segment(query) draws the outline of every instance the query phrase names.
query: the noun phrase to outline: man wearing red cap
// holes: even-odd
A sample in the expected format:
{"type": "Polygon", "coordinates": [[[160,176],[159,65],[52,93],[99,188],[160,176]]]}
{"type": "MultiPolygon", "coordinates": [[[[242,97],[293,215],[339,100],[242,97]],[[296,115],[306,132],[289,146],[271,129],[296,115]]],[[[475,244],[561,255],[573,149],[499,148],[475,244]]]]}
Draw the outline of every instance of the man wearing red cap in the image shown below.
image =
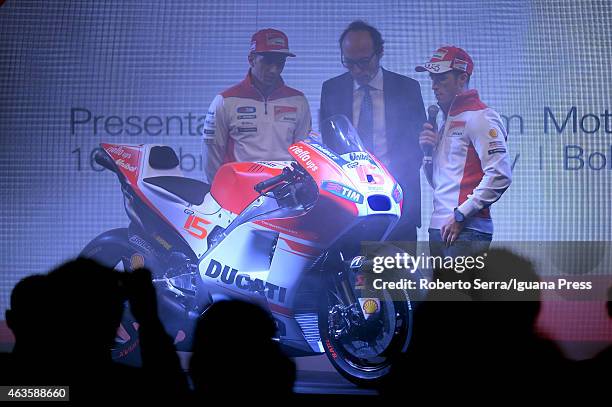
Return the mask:
{"type": "Polygon", "coordinates": [[[432,255],[453,256],[465,255],[488,249],[492,239],[493,225],[489,207],[501,197],[511,183],[511,167],[507,149],[507,134],[499,114],[481,102],[477,90],[467,88],[475,64],[464,49],[452,46],[444,46],[435,51],[430,61],[415,68],[419,72],[429,71],[432,82],[432,89],[443,113],[444,120],[438,132],[431,123],[424,123],[419,141],[426,157],[428,150],[433,150],[431,161],[424,159],[423,168],[429,182],[433,188],[433,211],[429,232],[432,255]],[[454,242],[470,242],[460,244],[454,242]]]}
{"type": "Polygon", "coordinates": [[[288,147],[295,142],[305,138],[311,130],[311,117],[308,103],[303,93],[285,85],[281,76],[287,57],[296,57],[289,51],[288,38],[283,32],[272,29],[266,29],[256,32],[252,37],[248,58],[250,69],[243,81],[217,95],[209,107],[204,128],[203,156],[206,161],[205,171],[209,182],[212,183],[215,173],[222,164],[235,161],[284,161],[293,159],[287,151],[288,147]]]}

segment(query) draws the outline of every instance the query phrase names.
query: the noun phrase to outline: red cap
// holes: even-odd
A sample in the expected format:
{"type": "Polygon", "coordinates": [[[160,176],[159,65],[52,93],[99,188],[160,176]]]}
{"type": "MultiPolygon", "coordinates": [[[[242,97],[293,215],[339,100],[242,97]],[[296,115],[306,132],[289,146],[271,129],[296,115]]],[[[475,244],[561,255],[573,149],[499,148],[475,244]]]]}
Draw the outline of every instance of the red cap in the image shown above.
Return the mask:
{"type": "Polygon", "coordinates": [[[473,74],[474,64],[468,53],[463,49],[453,46],[444,46],[437,49],[433,54],[429,62],[418,66],[414,69],[418,72],[422,72],[427,71],[435,74],[447,72],[451,70],[455,70],[465,72],[469,75],[473,74]]]}
{"type": "Polygon", "coordinates": [[[253,34],[251,41],[250,52],[257,53],[275,53],[284,54],[288,56],[295,57],[295,55],[289,51],[288,38],[283,32],[273,29],[264,29],[253,34]]]}

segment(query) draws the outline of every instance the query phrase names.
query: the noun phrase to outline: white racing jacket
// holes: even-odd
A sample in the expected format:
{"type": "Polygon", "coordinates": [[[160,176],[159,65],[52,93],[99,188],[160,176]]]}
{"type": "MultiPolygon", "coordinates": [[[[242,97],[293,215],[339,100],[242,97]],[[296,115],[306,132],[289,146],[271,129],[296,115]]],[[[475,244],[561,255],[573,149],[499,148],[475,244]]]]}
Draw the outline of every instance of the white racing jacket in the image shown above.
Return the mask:
{"type": "Polygon", "coordinates": [[[489,207],[500,198],[511,183],[511,166],[507,148],[507,134],[499,114],[482,103],[476,90],[470,90],[456,96],[449,113],[440,131],[438,143],[433,154],[432,186],[434,190],[433,204],[434,210],[430,224],[430,228],[439,229],[453,216],[454,207],[466,216],[465,227],[488,233],[494,233],[489,207]]]}
{"type": "Polygon", "coordinates": [[[214,175],[222,164],[235,161],[288,161],[293,159],[287,150],[290,145],[307,137],[311,128],[311,116],[308,103],[302,92],[289,87],[282,83],[266,98],[251,83],[250,72],[243,81],[216,96],[210,106],[205,120],[203,139],[203,156],[206,161],[205,171],[209,182],[212,182],[214,175]]]}

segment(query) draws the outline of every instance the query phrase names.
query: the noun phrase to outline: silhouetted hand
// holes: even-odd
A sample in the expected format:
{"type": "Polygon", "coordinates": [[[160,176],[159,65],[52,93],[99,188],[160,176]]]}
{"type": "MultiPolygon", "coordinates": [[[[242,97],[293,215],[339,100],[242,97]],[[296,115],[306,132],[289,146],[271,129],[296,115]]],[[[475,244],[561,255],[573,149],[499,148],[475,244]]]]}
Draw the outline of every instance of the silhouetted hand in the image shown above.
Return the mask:
{"type": "Polygon", "coordinates": [[[132,272],[124,281],[127,291],[127,295],[131,311],[136,320],[141,324],[149,322],[157,322],[158,320],[156,291],[152,283],[152,279],[151,272],[146,269],[137,269],[132,272]]]}

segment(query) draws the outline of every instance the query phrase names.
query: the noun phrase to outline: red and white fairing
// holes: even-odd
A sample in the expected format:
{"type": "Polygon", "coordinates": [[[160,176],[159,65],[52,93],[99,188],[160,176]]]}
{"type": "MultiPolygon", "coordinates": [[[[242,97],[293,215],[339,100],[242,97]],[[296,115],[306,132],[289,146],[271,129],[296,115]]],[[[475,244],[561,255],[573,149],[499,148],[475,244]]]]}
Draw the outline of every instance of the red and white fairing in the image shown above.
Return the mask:
{"type": "Polygon", "coordinates": [[[306,336],[306,326],[316,320],[316,315],[302,312],[294,307],[296,294],[301,282],[317,257],[364,218],[382,214],[389,220],[385,225],[387,235],[400,217],[402,200],[401,188],[381,163],[364,151],[339,155],[312,139],[308,139],[290,146],[289,151],[297,163],[307,171],[318,187],[319,194],[315,204],[302,210],[274,210],[272,199],[255,192],[254,185],[280,174],[292,162],[233,162],[222,166],[201,203],[195,204],[147,180],[163,177],[184,177],[178,166],[166,170],[151,167],[149,158],[153,145],[129,145],[101,144],[141,200],[180,235],[197,256],[199,274],[198,289],[209,293],[208,298],[241,298],[267,306],[284,328],[284,337],[294,348],[309,352],[324,352],[318,336],[306,336]],[[218,225],[225,233],[213,247],[208,247],[208,237],[218,225]]]}
{"type": "Polygon", "coordinates": [[[117,166],[135,192],[160,218],[177,231],[199,257],[207,251],[207,242],[206,238],[215,226],[227,227],[235,217],[235,215],[219,206],[210,194],[205,195],[203,202],[199,205],[195,205],[158,186],[145,182],[149,178],[170,176],[184,178],[184,174],[178,167],[162,170],[153,168],[149,163],[150,150],[158,145],[128,145],[102,144],[101,146],[114,161],[117,166]]]}

